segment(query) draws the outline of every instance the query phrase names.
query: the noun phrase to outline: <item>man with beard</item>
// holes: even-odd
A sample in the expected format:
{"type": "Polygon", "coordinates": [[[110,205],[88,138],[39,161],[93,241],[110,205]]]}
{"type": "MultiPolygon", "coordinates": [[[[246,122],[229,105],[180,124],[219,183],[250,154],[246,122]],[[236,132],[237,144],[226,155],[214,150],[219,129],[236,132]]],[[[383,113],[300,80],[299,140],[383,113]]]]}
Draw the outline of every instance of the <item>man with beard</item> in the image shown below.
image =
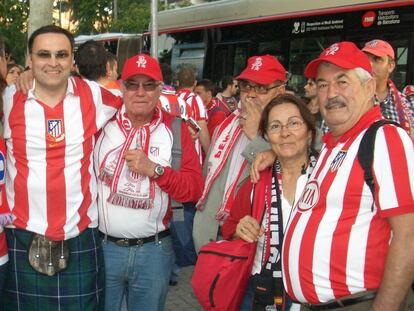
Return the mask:
{"type": "Polygon", "coordinates": [[[332,45],[322,52],[319,58],[309,63],[305,70],[305,75],[316,80],[319,106],[323,117],[330,129],[324,137],[324,145],[306,186],[292,214],[285,234],[282,253],[283,275],[287,292],[292,299],[302,303],[301,311],[316,310],[334,310],[383,311],[410,310],[413,294],[410,286],[414,276],[414,170],[414,150],[412,141],[405,130],[394,125],[386,124],[379,128],[376,134],[372,169],[374,193],[365,182],[363,170],[357,156],[363,135],[371,125],[383,118],[379,107],[374,105],[376,83],[371,74],[372,68],[368,57],[351,42],[340,42],[332,45]]]}
{"type": "Polygon", "coordinates": [[[369,58],[372,68],[372,74],[376,81],[376,90],[375,94],[380,104],[382,114],[385,118],[398,123],[404,128],[405,128],[412,138],[414,138],[414,110],[413,103],[408,100],[402,93],[400,93],[393,82],[390,77],[396,66],[395,59],[395,54],[391,45],[385,41],[376,39],[367,42],[362,50],[369,58]]]}

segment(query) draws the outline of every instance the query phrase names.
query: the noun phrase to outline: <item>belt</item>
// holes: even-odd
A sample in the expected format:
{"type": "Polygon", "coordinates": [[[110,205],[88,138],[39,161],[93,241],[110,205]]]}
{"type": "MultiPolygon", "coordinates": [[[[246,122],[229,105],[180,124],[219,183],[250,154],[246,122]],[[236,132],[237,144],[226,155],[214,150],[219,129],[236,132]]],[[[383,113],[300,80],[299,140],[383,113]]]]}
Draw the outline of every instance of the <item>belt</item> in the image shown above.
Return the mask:
{"type": "Polygon", "coordinates": [[[337,308],[341,308],[352,305],[362,302],[375,299],[376,293],[377,292],[370,292],[362,296],[353,297],[340,299],[325,303],[321,304],[312,304],[304,303],[303,305],[313,311],[326,310],[334,309],[337,308]]]}
{"type": "Polygon", "coordinates": [[[125,247],[138,246],[142,246],[143,244],[156,241],[156,238],[161,239],[170,235],[170,229],[167,229],[155,235],[149,237],[141,238],[119,238],[110,236],[103,233],[100,234],[106,239],[112,242],[113,242],[119,246],[125,247]]]}

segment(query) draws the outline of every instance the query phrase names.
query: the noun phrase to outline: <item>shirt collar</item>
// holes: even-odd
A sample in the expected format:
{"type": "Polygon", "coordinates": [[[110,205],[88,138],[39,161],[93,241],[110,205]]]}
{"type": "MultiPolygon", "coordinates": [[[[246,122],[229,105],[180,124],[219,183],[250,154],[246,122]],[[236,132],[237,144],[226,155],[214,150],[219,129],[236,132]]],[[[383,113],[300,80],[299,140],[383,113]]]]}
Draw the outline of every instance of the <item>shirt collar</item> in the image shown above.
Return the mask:
{"type": "Polygon", "coordinates": [[[323,142],[330,148],[334,148],[338,144],[342,143],[353,137],[357,136],[360,132],[369,127],[373,122],[382,118],[381,112],[379,106],[375,106],[364,114],[355,125],[341,136],[335,142],[335,140],[330,131],[323,136],[323,142]]]}
{"type": "MultiPolygon", "coordinates": [[[[65,97],[69,95],[75,95],[74,80],[71,78],[68,79],[68,84],[65,97]]],[[[35,88],[36,82],[37,81],[33,80],[33,85],[31,89],[28,92],[27,98],[36,100],[37,98],[35,95],[35,88]]]]}

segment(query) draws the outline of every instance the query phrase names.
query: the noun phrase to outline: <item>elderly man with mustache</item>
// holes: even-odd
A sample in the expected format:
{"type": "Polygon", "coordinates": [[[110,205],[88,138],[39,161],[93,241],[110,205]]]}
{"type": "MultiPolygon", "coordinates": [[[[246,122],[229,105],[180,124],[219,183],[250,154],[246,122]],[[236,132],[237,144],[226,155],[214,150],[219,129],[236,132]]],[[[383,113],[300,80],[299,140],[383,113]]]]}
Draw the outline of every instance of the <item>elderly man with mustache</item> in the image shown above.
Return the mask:
{"type": "Polygon", "coordinates": [[[375,83],[369,58],[351,42],[341,42],[329,46],[318,58],[307,65],[305,75],[316,80],[318,101],[322,115],[331,130],[324,137],[324,145],[314,169],[292,214],[284,238],[282,257],[284,283],[288,294],[294,300],[302,303],[301,311],[316,310],[372,310],[377,311],[412,310],[412,291],[410,287],[414,274],[414,183],[413,144],[407,132],[402,128],[389,124],[381,126],[376,133],[372,170],[374,185],[373,195],[364,178],[364,172],[357,156],[363,135],[372,124],[383,119],[379,105],[374,105],[375,83]]]}

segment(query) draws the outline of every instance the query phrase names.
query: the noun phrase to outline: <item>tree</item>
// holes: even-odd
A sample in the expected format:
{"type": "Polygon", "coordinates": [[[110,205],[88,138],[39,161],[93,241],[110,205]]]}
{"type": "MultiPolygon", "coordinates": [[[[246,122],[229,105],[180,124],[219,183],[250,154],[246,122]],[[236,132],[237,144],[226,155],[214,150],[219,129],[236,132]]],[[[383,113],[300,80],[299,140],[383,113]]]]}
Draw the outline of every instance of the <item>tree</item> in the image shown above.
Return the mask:
{"type": "Polygon", "coordinates": [[[81,0],[70,0],[69,3],[71,7],[72,12],[71,21],[76,24],[75,34],[87,34],[100,33],[108,31],[110,24],[111,18],[112,4],[112,0],[91,0],[87,1],[81,0]]]}
{"type": "Polygon", "coordinates": [[[30,36],[33,31],[43,26],[52,24],[53,19],[52,14],[53,4],[54,0],[30,0],[30,16],[28,26],[28,35],[30,36]]]}
{"type": "Polygon", "coordinates": [[[0,3],[0,34],[4,37],[9,54],[10,52],[18,63],[24,64],[24,57],[26,48],[27,34],[27,22],[29,14],[29,0],[2,0],[0,3]]]}
{"type": "Polygon", "coordinates": [[[148,27],[150,19],[150,1],[146,0],[137,0],[133,1],[129,0],[118,0],[117,2],[118,10],[117,14],[118,16],[117,20],[113,22],[110,28],[112,32],[138,33],[141,33],[148,30],[148,27]]]}

